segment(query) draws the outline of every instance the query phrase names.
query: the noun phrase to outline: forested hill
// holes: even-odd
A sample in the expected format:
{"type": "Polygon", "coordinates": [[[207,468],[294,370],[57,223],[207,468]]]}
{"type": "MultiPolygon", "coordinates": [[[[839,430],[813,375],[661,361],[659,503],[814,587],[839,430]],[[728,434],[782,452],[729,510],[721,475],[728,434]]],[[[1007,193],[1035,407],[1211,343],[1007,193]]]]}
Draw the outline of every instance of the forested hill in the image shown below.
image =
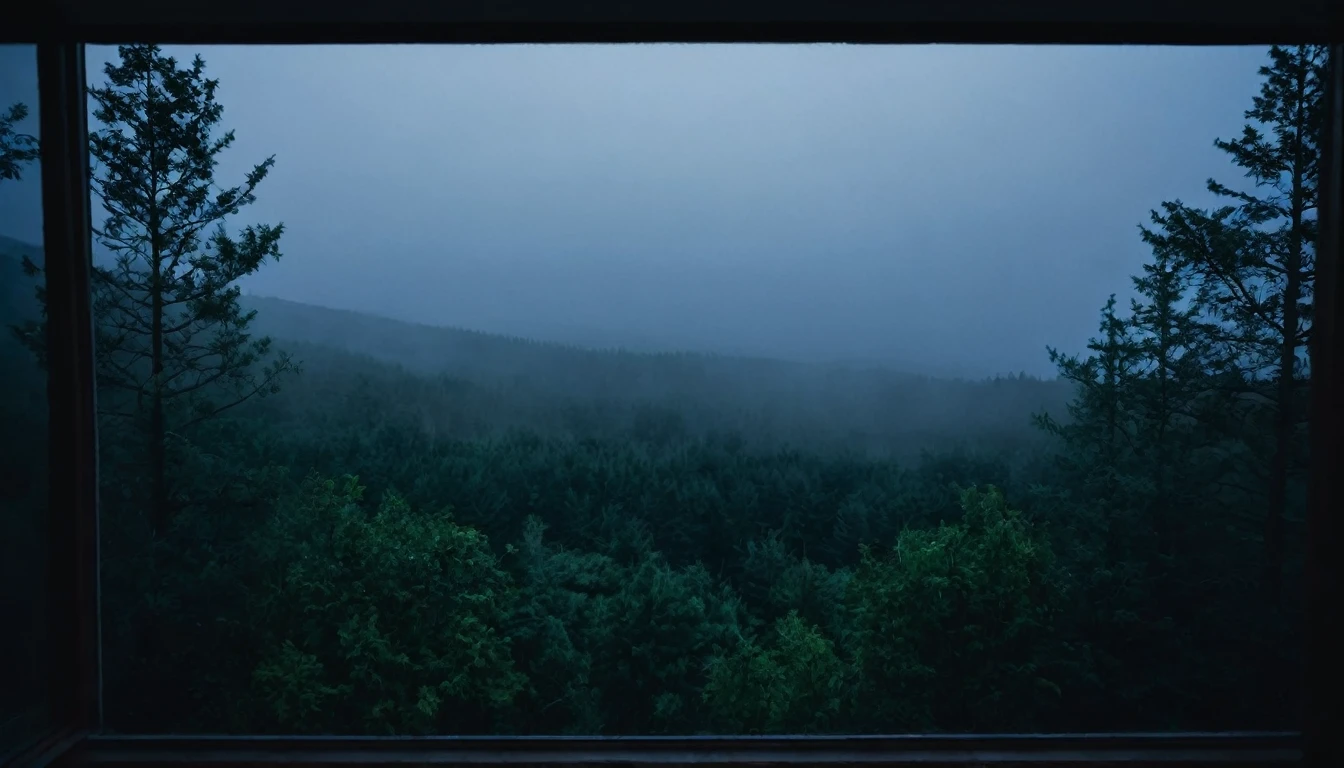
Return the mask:
{"type": "MultiPolygon", "coordinates": [[[[38,309],[33,290],[33,281],[24,275],[21,264],[25,256],[37,263],[41,263],[42,251],[40,247],[24,243],[0,234],[0,321],[7,325],[22,317],[27,318],[38,309]]],[[[7,330],[3,335],[8,338],[12,335],[7,330]]]]}
{"type": "MultiPolygon", "coordinates": [[[[567,346],[463,329],[436,327],[267,297],[247,296],[244,305],[258,311],[253,331],[274,337],[277,348],[292,352],[307,373],[280,398],[286,408],[300,407],[320,390],[325,396],[395,379],[418,393],[408,401],[369,403],[393,411],[413,408],[427,427],[466,437],[517,427],[538,428],[579,437],[633,431],[664,438],[715,431],[748,434],[765,445],[783,441],[802,447],[843,446],[847,449],[903,456],[973,444],[979,450],[1010,450],[1038,445],[1043,436],[1030,426],[1031,414],[1046,411],[1060,415],[1072,389],[1062,382],[1015,376],[975,381],[937,378],[880,368],[693,353],[655,353],[567,346]]],[[[21,255],[40,260],[41,248],[3,237],[0,241],[0,268],[7,316],[34,308],[30,280],[21,274],[21,255]]]]}
{"type": "MultiPolygon", "coordinates": [[[[903,453],[945,447],[957,440],[1032,442],[1040,436],[1029,426],[1032,412],[1061,412],[1071,390],[1064,383],[1017,376],[977,381],[941,379],[882,369],[688,353],[656,353],[586,349],[457,329],[427,326],[271,298],[247,297],[246,305],[257,310],[256,331],[273,336],[281,348],[290,347],[315,375],[339,375],[311,344],[401,365],[409,372],[444,376],[509,395],[511,400],[546,401],[569,412],[587,407],[641,409],[647,421],[650,408],[662,411],[663,429],[729,428],[796,442],[834,441],[903,453]]],[[[529,423],[536,424],[535,408],[530,408],[529,423]]]]}

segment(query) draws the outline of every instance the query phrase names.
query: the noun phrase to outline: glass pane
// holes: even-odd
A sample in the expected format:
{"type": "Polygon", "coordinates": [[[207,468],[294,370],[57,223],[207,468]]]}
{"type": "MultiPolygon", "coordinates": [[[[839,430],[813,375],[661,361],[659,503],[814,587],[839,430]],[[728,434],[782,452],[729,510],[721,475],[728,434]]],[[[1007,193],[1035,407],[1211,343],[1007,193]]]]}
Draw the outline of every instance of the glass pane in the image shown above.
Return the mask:
{"type": "Polygon", "coordinates": [[[1311,325],[1321,48],[835,46],[139,47],[91,49],[102,466],[105,710],[117,730],[172,732],[582,734],[1023,732],[1283,729],[1297,726],[1307,344],[1311,325]]]}
{"type": "Polygon", "coordinates": [[[40,318],[38,295],[42,285],[42,196],[36,137],[38,133],[36,49],[31,45],[0,45],[0,326],[0,492],[0,615],[6,629],[0,633],[0,754],[20,746],[47,722],[44,600],[46,585],[47,411],[46,376],[34,352],[45,344],[36,324],[40,318]]]}

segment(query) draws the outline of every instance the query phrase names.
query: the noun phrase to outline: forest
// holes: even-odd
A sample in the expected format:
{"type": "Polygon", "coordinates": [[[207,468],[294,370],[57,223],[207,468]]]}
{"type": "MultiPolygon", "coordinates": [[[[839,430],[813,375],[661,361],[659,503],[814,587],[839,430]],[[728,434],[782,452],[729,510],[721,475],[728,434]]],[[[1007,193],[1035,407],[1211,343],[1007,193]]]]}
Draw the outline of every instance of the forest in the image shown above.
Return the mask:
{"type": "MultiPolygon", "coordinates": [[[[226,226],[264,190],[270,159],[239,180],[216,179],[214,159],[234,143],[203,61],[179,62],[151,45],[131,45],[90,89],[94,203],[108,211],[95,233],[93,288],[99,395],[102,659],[106,725],[120,732],[368,734],[701,734],[1158,731],[1296,728],[1298,717],[1306,420],[1324,47],[1271,48],[1242,132],[1216,143],[1227,154],[1227,180],[1209,180],[1218,208],[1158,200],[1139,233],[1151,255],[1130,285],[1117,285],[1084,355],[1045,350],[1058,376],[954,380],[861,366],[568,346],[409,323],[242,293],[237,282],[282,257],[282,225],[226,226]]],[[[32,580],[45,503],[42,247],[0,237],[0,371],[0,506],[5,615],[40,616],[32,580]]],[[[38,155],[12,109],[0,129],[0,184],[22,178],[38,155]]],[[[42,638],[9,633],[2,642],[14,694],[36,689],[42,638]]]]}

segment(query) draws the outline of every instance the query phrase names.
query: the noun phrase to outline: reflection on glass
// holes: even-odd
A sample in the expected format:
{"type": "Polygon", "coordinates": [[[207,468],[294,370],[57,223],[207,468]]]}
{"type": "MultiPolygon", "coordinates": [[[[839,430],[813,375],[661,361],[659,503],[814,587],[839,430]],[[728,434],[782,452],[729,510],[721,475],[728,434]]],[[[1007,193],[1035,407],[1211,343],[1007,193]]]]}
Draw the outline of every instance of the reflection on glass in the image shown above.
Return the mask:
{"type": "Polygon", "coordinates": [[[126,48],[90,51],[102,464],[105,708],[115,729],[158,732],[619,734],[1223,730],[1296,727],[1302,516],[1322,49],[750,46],[126,48]]]}
{"type": "Polygon", "coordinates": [[[44,524],[47,492],[47,412],[46,379],[32,348],[41,311],[36,292],[41,283],[42,247],[41,188],[37,152],[37,82],[35,46],[4,45],[0,47],[0,327],[0,460],[0,622],[6,629],[0,633],[0,754],[23,745],[45,723],[46,669],[44,611],[47,549],[44,524]]]}

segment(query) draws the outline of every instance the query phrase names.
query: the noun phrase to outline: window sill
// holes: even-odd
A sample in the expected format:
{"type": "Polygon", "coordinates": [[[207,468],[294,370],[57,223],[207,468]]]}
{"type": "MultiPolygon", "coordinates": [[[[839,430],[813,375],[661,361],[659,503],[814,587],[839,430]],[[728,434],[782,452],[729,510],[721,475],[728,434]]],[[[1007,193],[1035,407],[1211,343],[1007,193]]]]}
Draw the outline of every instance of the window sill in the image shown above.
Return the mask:
{"type": "Polygon", "coordinates": [[[1186,733],[1182,734],[946,735],[804,737],[800,736],[732,737],[313,737],[97,735],[89,737],[71,753],[69,765],[113,764],[207,766],[258,764],[361,765],[408,764],[494,765],[553,764],[622,764],[679,765],[776,764],[806,765],[837,764],[1012,765],[1016,764],[1087,765],[1122,763],[1150,765],[1223,764],[1287,765],[1301,763],[1301,738],[1296,733],[1186,733]]]}

